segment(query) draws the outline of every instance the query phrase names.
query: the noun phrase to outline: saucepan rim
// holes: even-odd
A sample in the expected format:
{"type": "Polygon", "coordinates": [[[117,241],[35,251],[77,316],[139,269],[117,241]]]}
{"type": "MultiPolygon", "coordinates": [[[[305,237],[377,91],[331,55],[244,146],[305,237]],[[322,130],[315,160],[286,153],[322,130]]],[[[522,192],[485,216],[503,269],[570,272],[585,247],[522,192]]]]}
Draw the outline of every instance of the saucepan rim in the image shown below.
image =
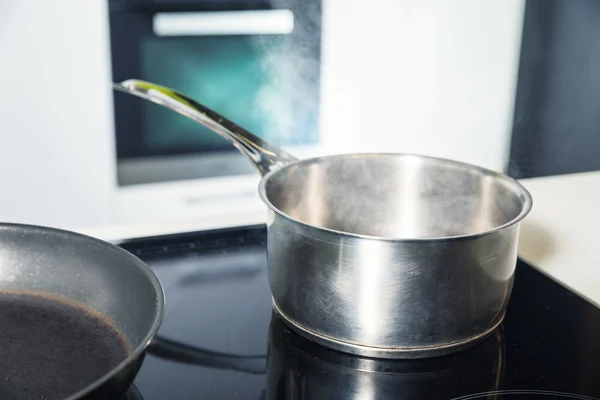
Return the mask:
{"type": "Polygon", "coordinates": [[[94,381],[75,393],[65,398],[65,400],[77,400],[91,393],[97,389],[124,370],[132,363],[136,362],[144,353],[154,338],[162,322],[164,314],[165,296],[164,289],[158,278],[154,272],[147,264],[137,257],[129,252],[111,243],[89,236],[75,232],[50,227],[15,223],[0,223],[0,231],[17,230],[27,232],[54,236],[81,241],[105,247],[107,251],[111,251],[126,261],[133,267],[136,267],[148,280],[154,291],[156,296],[155,305],[156,311],[147,333],[142,339],[121,362],[106,372],[94,381]]]}
{"type": "Polygon", "coordinates": [[[299,160],[295,162],[289,163],[264,175],[259,183],[258,190],[260,198],[270,210],[283,217],[301,225],[317,230],[352,238],[404,243],[417,242],[442,242],[472,239],[482,237],[509,227],[519,222],[526,217],[531,210],[533,205],[532,197],[528,190],[517,180],[499,172],[476,165],[450,159],[411,153],[353,153],[349,154],[340,154],[323,156],[299,160]],[[501,225],[479,232],[458,235],[429,237],[392,237],[352,233],[314,225],[295,218],[284,212],[271,203],[266,193],[266,187],[272,177],[286,170],[303,166],[334,158],[342,158],[367,157],[402,157],[433,161],[466,169],[507,182],[514,187],[515,191],[523,200],[520,213],[513,219],[501,225]]]}

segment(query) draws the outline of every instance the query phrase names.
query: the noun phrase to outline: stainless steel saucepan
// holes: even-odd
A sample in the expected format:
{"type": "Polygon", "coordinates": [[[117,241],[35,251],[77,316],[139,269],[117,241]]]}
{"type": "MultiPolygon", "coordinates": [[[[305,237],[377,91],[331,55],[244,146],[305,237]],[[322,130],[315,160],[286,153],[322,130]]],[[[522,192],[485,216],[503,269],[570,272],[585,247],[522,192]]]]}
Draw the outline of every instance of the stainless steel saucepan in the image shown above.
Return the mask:
{"type": "Polygon", "coordinates": [[[258,193],[268,208],[268,272],[275,310],[299,333],[326,346],[351,353],[374,357],[415,358],[446,354],[472,345],[484,339],[501,323],[511,292],[516,262],[520,221],[528,214],[532,206],[531,196],[521,184],[505,175],[469,164],[426,156],[403,154],[349,154],[298,160],[275,145],[270,144],[181,93],[149,82],[130,80],[114,84],[114,88],[155,102],[201,123],[227,139],[253,162],[263,176],[258,193]]]}

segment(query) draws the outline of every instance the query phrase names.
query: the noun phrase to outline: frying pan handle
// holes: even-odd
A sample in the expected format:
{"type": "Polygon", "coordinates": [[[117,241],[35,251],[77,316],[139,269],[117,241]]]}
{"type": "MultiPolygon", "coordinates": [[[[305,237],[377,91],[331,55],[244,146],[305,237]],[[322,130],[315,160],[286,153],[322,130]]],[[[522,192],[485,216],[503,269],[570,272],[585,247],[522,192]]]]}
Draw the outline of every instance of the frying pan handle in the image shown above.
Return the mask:
{"type": "Polygon", "coordinates": [[[165,359],[188,364],[255,374],[264,374],[266,370],[266,355],[239,355],[217,352],[183,344],[160,336],[156,336],[147,348],[147,352],[155,356],[165,359]]]}
{"type": "Polygon", "coordinates": [[[262,139],[240,127],[216,112],[175,90],[149,82],[131,79],[118,83],[113,83],[114,89],[146,99],[185,116],[203,125],[229,141],[241,152],[248,157],[263,176],[271,170],[298,160],[279,147],[262,139]]]}

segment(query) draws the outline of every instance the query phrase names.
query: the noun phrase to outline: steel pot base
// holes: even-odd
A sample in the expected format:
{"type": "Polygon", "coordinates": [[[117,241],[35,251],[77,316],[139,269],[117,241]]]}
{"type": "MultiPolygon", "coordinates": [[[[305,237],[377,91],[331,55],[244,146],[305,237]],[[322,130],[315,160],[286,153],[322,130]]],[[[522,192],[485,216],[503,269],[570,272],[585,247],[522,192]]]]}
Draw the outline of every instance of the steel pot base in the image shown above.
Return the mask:
{"type": "Polygon", "coordinates": [[[389,359],[418,359],[442,356],[458,352],[472,347],[484,341],[495,332],[502,322],[504,318],[504,314],[499,318],[498,322],[485,331],[467,339],[439,346],[419,347],[376,347],[343,341],[324,335],[315,332],[300,325],[285,314],[277,304],[275,300],[272,299],[274,310],[281,318],[293,331],[307,339],[328,348],[345,353],[366,357],[389,359]]]}

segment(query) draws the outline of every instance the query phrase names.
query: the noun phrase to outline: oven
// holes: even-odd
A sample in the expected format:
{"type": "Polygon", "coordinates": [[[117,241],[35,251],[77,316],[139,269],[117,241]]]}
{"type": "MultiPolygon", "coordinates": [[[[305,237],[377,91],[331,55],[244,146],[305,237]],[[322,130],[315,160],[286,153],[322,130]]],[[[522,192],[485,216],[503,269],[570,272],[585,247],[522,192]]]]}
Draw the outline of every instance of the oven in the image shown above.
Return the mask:
{"type": "MultiPolygon", "coordinates": [[[[275,0],[271,1],[249,0],[157,0],[153,1],[109,0],[112,77],[115,82],[133,78],[151,81],[176,89],[200,101],[254,133],[268,140],[301,153],[318,145],[320,141],[319,129],[321,38],[321,0],[275,0]]],[[[120,186],[192,179],[254,174],[253,167],[229,143],[206,128],[171,111],[128,95],[114,93],[114,108],[118,181],[120,186]]]]}

